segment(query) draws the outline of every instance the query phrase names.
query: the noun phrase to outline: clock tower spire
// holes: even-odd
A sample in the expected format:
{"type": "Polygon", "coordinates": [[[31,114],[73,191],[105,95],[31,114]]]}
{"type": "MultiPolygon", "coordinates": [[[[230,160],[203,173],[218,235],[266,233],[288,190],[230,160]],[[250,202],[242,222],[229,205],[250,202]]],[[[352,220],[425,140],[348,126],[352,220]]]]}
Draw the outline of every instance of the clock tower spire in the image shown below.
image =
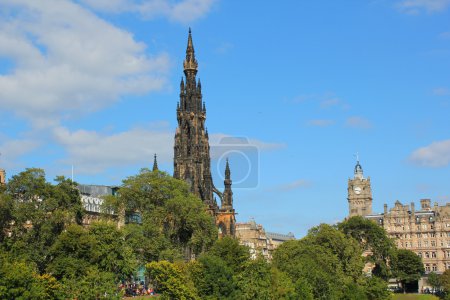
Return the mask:
{"type": "Polygon", "coordinates": [[[354,170],[354,177],[348,180],[348,193],[349,213],[349,217],[356,216],[364,216],[372,214],[372,195],[370,177],[364,179],[363,169],[359,161],[359,157],[357,157],[357,161],[354,170]]]}

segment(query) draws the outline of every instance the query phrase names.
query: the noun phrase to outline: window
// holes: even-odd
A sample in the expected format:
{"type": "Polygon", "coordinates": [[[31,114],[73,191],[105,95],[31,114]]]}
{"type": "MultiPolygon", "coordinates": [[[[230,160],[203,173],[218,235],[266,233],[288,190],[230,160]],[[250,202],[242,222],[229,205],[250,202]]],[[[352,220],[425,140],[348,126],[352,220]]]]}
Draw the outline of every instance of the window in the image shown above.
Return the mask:
{"type": "Polygon", "coordinates": [[[421,259],[422,257],[422,252],[418,252],[417,254],[421,259]]]}
{"type": "Polygon", "coordinates": [[[417,238],[421,238],[421,233],[417,233],[417,238]]]}
{"type": "Polygon", "coordinates": [[[424,241],[425,248],[426,246],[427,248],[429,244],[428,241],[424,241]]]}
{"type": "Polygon", "coordinates": [[[436,241],[431,241],[431,246],[434,247],[436,246],[436,241]]]}
{"type": "Polygon", "coordinates": [[[435,233],[430,233],[430,237],[435,237],[435,233]]]}
{"type": "Polygon", "coordinates": [[[419,246],[417,247],[422,247],[421,241],[418,241],[417,245],[419,246]]]}
{"type": "Polygon", "coordinates": [[[435,264],[433,264],[432,268],[433,272],[436,272],[437,270],[437,265],[435,264]]]}
{"type": "Polygon", "coordinates": [[[447,254],[447,258],[450,258],[450,251],[447,251],[446,254],[447,254]]]}
{"type": "Polygon", "coordinates": [[[424,233],[423,236],[424,238],[428,238],[428,234],[426,233],[424,233]]]}
{"type": "Polygon", "coordinates": [[[432,258],[436,258],[436,252],[432,252],[431,255],[432,253],[432,258]]]}
{"type": "MultiPolygon", "coordinates": [[[[425,252],[425,256],[426,258],[430,258],[430,256],[429,252],[425,252]]],[[[450,253],[450,252],[449,251],[449,253],[450,253]]]]}
{"type": "Polygon", "coordinates": [[[447,232],[447,237],[450,237],[450,232],[447,232]]]}
{"type": "Polygon", "coordinates": [[[425,270],[426,272],[430,272],[430,265],[429,264],[425,264],[425,270]]]}

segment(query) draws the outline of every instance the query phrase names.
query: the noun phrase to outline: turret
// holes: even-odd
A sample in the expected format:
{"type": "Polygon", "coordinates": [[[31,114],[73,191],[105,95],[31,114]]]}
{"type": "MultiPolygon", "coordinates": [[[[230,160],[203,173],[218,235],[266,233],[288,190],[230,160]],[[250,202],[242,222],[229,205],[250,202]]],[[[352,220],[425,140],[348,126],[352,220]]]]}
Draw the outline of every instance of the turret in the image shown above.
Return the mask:
{"type": "Polygon", "coordinates": [[[357,163],[354,170],[354,178],[360,179],[364,179],[362,166],[360,164],[359,160],[357,160],[357,163]]]}
{"type": "Polygon", "coordinates": [[[158,155],[154,154],[154,158],[153,169],[151,170],[156,171],[160,170],[158,169],[157,156],[158,155]]]}

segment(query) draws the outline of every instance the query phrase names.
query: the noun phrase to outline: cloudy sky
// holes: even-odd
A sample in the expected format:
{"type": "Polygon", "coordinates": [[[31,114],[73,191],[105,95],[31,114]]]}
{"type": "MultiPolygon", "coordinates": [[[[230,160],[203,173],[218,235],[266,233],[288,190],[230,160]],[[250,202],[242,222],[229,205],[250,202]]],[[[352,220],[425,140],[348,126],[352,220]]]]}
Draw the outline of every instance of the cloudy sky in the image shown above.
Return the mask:
{"type": "Polygon", "coordinates": [[[175,108],[177,103],[188,29],[192,29],[203,93],[208,115],[206,123],[210,134],[214,160],[212,168],[217,187],[222,187],[223,158],[230,155],[238,222],[253,218],[269,231],[292,232],[301,237],[310,227],[322,222],[333,223],[347,216],[347,179],[353,175],[355,153],[359,153],[365,176],[371,176],[375,211],[381,211],[384,203],[392,206],[395,201],[412,202],[426,197],[443,204],[450,199],[450,0],[283,1],[275,5],[267,1],[184,0],[0,0],[0,165],[11,176],[29,167],[45,168],[49,181],[57,175],[70,176],[73,164],[76,182],[90,184],[116,185],[143,167],[151,166],[154,153],[158,153],[160,168],[172,174],[173,138],[176,122],[175,108]]]}

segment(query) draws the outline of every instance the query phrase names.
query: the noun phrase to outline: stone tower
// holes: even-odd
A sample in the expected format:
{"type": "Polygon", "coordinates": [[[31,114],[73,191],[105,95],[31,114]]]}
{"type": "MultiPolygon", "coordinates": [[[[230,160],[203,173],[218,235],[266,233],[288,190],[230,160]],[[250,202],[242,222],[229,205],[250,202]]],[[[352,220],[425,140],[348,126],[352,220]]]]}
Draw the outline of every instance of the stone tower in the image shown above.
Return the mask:
{"type": "Polygon", "coordinates": [[[6,182],[6,173],[4,169],[0,169],[0,184],[5,184],[6,182]]]}
{"type": "Polygon", "coordinates": [[[356,216],[364,216],[372,214],[372,193],[371,188],[370,177],[364,179],[363,170],[358,159],[354,171],[354,175],[353,179],[348,179],[348,193],[349,213],[349,217],[356,216]]]}
{"type": "Polygon", "coordinates": [[[235,234],[235,222],[236,224],[235,215],[235,211],[233,207],[233,193],[231,187],[232,184],[231,175],[228,159],[227,158],[225,173],[224,187],[224,192],[221,198],[222,202],[221,203],[221,207],[216,217],[216,223],[219,229],[219,236],[229,235],[234,236],[235,234]]]}
{"type": "Polygon", "coordinates": [[[189,31],[186,56],[183,64],[185,79],[181,78],[180,89],[180,100],[177,106],[177,116],[178,126],[175,133],[174,156],[174,178],[185,180],[190,185],[191,191],[203,201],[207,205],[211,214],[216,215],[218,211],[217,203],[213,195],[215,191],[210,170],[210,150],[208,133],[205,127],[206,113],[205,105],[202,99],[201,85],[200,80],[197,81],[196,77],[198,65],[195,55],[193,43],[190,28],[189,31]]]}

